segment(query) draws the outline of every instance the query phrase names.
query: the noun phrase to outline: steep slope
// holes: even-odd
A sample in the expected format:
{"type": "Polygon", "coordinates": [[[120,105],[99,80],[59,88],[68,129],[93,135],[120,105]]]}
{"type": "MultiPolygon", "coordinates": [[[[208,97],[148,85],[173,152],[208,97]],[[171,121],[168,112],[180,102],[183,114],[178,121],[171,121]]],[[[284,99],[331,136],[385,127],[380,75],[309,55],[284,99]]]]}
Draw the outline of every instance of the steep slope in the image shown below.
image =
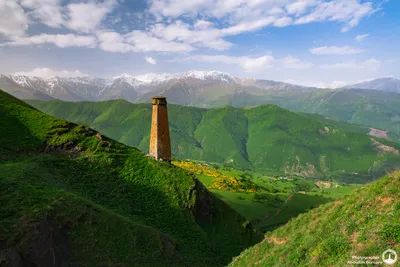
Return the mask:
{"type": "Polygon", "coordinates": [[[243,249],[259,240],[252,226],[234,210],[208,192],[201,183],[185,171],[166,163],[162,164],[146,157],[139,150],[118,143],[85,126],[72,123],[46,115],[0,90],[0,114],[2,114],[0,140],[0,264],[23,264],[30,266],[43,266],[55,260],[58,266],[224,266],[243,249]]]}
{"type": "Polygon", "coordinates": [[[292,220],[286,225],[266,235],[264,241],[247,250],[233,260],[230,266],[319,266],[347,266],[349,261],[367,261],[360,258],[355,260],[352,256],[369,257],[377,256],[377,258],[367,260],[373,262],[382,262],[381,256],[386,249],[393,249],[398,252],[400,247],[400,171],[387,175],[382,179],[354,192],[349,196],[339,201],[321,206],[292,220]]]}
{"type": "Polygon", "coordinates": [[[367,89],[371,89],[383,91],[388,92],[395,92],[400,93],[400,80],[398,79],[392,78],[386,77],[388,78],[382,78],[376,79],[369,81],[364,82],[351,85],[345,86],[345,88],[352,88],[367,89]]]}
{"type": "MultiPolygon", "coordinates": [[[[172,146],[173,155],[177,158],[201,160],[220,163],[239,168],[250,169],[273,175],[296,175],[319,178],[337,178],[349,182],[370,180],[392,169],[400,166],[400,144],[362,134],[349,128],[345,130],[335,123],[328,120],[320,122],[272,105],[241,109],[229,107],[206,109],[169,105],[172,146]]],[[[145,152],[148,151],[151,109],[149,104],[133,104],[120,100],[95,103],[72,103],[57,101],[40,102],[36,101],[28,101],[34,106],[46,113],[69,120],[87,124],[115,139],[138,148],[145,152]]]]}

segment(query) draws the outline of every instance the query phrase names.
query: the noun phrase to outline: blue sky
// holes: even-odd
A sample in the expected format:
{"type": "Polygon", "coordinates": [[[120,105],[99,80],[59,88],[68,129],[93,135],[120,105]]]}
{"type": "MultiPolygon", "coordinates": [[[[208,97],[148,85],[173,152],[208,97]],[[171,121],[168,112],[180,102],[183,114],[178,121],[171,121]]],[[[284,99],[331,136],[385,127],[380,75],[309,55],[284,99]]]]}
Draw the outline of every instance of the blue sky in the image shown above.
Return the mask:
{"type": "Polygon", "coordinates": [[[400,1],[394,0],[202,0],[134,0],[75,1],[57,0],[0,0],[0,74],[21,74],[41,76],[86,76],[111,77],[126,73],[137,75],[148,72],[161,73],[176,73],[191,70],[214,70],[226,72],[239,77],[251,77],[283,81],[306,85],[334,87],[384,76],[399,77],[400,41],[400,1]]]}

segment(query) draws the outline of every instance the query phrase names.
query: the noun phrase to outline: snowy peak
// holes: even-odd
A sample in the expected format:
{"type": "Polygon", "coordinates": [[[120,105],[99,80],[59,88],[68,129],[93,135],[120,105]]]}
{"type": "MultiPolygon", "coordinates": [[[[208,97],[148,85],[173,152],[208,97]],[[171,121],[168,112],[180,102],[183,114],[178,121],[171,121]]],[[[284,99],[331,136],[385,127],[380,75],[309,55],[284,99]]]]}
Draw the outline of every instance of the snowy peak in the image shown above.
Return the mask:
{"type": "Polygon", "coordinates": [[[149,73],[141,75],[134,77],[143,84],[158,84],[162,83],[167,82],[175,78],[177,78],[177,76],[173,74],[164,73],[158,74],[152,73],[149,73]]]}
{"type": "Polygon", "coordinates": [[[154,73],[148,73],[141,75],[132,75],[124,73],[124,74],[114,77],[112,81],[123,81],[135,87],[140,86],[156,85],[168,82],[174,79],[178,79],[182,80],[189,79],[195,79],[205,81],[216,82],[231,83],[235,83],[236,79],[232,76],[230,74],[216,71],[190,71],[180,74],[176,74],[162,73],[158,74],[154,73]]]}
{"type": "Polygon", "coordinates": [[[215,71],[189,71],[182,74],[181,74],[180,78],[188,78],[197,79],[205,81],[209,81],[229,83],[235,83],[235,78],[229,74],[227,73],[215,71]]]}

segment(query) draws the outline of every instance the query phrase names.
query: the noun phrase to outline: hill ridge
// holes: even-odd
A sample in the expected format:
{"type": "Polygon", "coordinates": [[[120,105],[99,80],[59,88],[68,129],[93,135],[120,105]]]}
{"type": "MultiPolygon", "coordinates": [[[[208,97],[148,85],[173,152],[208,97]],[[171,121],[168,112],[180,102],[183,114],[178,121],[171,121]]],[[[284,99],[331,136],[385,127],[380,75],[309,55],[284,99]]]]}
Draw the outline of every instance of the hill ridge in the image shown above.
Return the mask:
{"type": "Polygon", "coordinates": [[[259,240],[258,234],[247,220],[226,204],[209,193],[205,187],[191,174],[177,167],[154,161],[135,148],[121,144],[85,126],[69,122],[46,115],[0,90],[0,113],[4,116],[0,123],[1,131],[0,136],[0,191],[9,193],[0,195],[0,257],[8,260],[18,258],[40,266],[51,257],[50,247],[45,247],[41,241],[52,234],[61,240],[62,245],[68,243],[65,253],[57,254],[57,261],[77,264],[81,266],[115,266],[119,264],[130,266],[224,266],[245,247],[253,244],[259,240]],[[70,255],[68,259],[61,257],[66,254],[70,255]]]}

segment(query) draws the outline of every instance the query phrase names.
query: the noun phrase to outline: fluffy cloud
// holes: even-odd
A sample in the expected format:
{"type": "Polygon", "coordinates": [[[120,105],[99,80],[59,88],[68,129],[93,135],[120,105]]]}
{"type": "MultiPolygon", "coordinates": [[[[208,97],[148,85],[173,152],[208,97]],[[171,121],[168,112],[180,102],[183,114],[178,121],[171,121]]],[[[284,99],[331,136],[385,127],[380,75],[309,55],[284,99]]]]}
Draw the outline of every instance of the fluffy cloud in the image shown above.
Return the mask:
{"type": "Polygon", "coordinates": [[[97,37],[99,41],[99,46],[102,50],[110,52],[119,52],[123,53],[133,51],[135,50],[134,46],[131,45],[127,43],[125,43],[124,37],[118,33],[110,31],[100,31],[102,32],[97,32],[97,37]]]}
{"type": "Polygon", "coordinates": [[[375,12],[376,10],[373,5],[373,1],[345,0],[259,0],[252,1],[238,0],[194,0],[190,1],[170,0],[151,0],[151,5],[150,12],[160,18],[175,19],[181,16],[185,16],[194,18],[199,17],[206,17],[210,19],[218,19],[231,25],[223,31],[235,34],[247,31],[252,31],[264,27],[272,25],[282,27],[293,24],[301,24],[313,22],[336,21],[344,23],[342,31],[346,31],[355,26],[365,17],[375,12]]]}
{"type": "Polygon", "coordinates": [[[382,63],[381,61],[374,58],[369,59],[364,61],[361,61],[351,60],[333,64],[329,64],[323,65],[320,67],[323,69],[330,69],[351,70],[363,70],[374,71],[378,70],[382,63]]]}
{"type": "Polygon", "coordinates": [[[31,71],[25,72],[16,72],[12,74],[15,75],[19,75],[30,76],[41,77],[46,78],[54,76],[63,77],[85,77],[89,75],[78,70],[55,70],[47,68],[36,68],[31,71]]]}
{"type": "Polygon", "coordinates": [[[348,55],[357,54],[365,52],[365,50],[358,49],[349,47],[349,46],[338,47],[336,46],[322,46],[324,47],[319,47],[310,49],[310,51],[312,54],[321,55],[348,55]]]}
{"type": "Polygon", "coordinates": [[[155,65],[157,64],[157,61],[151,57],[146,57],[144,58],[146,62],[150,64],[155,65]]]}
{"type": "Polygon", "coordinates": [[[55,28],[59,27],[63,24],[64,20],[62,16],[61,8],[60,4],[60,0],[21,0],[20,2],[21,6],[31,11],[26,12],[33,20],[47,25],[47,26],[55,28]]]}
{"type": "Polygon", "coordinates": [[[269,55],[258,57],[252,57],[242,56],[238,57],[222,55],[212,55],[214,56],[206,55],[195,55],[197,56],[192,56],[185,59],[186,60],[196,61],[203,62],[216,63],[233,64],[241,66],[246,72],[254,72],[259,71],[263,69],[270,68],[274,62],[275,59],[269,55]]]}
{"type": "Polygon", "coordinates": [[[361,3],[357,0],[334,0],[332,1],[319,3],[310,13],[305,15],[297,20],[295,24],[301,24],[320,21],[335,21],[344,22],[345,25],[342,29],[342,33],[347,31],[358,24],[362,18],[371,14],[376,11],[373,7],[372,2],[367,2],[361,3]]]}
{"type": "Polygon", "coordinates": [[[191,51],[194,49],[190,45],[158,38],[148,33],[140,31],[133,31],[129,33],[122,35],[118,33],[110,31],[97,31],[97,37],[99,41],[99,47],[104,50],[110,52],[121,52],[123,53],[132,51],[135,52],[173,52],[182,53],[191,51]]]}
{"type": "Polygon", "coordinates": [[[67,6],[69,19],[66,23],[67,27],[73,30],[87,33],[97,28],[97,27],[109,12],[110,12],[114,9],[115,5],[114,1],[110,0],[103,3],[97,3],[93,2],[85,3],[72,3],[67,6]]]}
{"type": "Polygon", "coordinates": [[[49,34],[42,34],[28,37],[11,37],[12,41],[6,43],[0,44],[0,46],[6,46],[4,45],[15,46],[37,45],[48,44],[53,44],[61,48],[70,47],[95,47],[96,43],[96,38],[92,36],[82,36],[71,34],[57,34],[53,35],[49,34]]]}
{"type": "Polygon", "coordinates": [[[125,35],[125,39],[127,43],[131,44],[135,47],[135,51],[148,52],[152,51],[161,52],[176,52],[180,53],[192,51],[194,49],[190,45],[178,42],[165,40],[165,39],[158,38],[148,33],[140,31],[135,30],[125,35]]]}
{"type": "Polygon", "coordinates": [[[177,17],[186,14],[191,14],[196,13],[201,10],[207,7],[207,6],[212,1],[206,0],[192,0],[188,1],[172,0],[151,0],[151,6],[150,11],[155,14],[161,15],[167,17],[177,17]]]}
{"type": "Polygon", "coordinates": [[[185,58],[185,60],[204,62],[212,63],[216,63],[233,64],[241,66],[246,72],[259,72],[266,69],[274,67],[274,68],[295,69],[306,69],[310,68],[314,66],[311,62],[304,62],[299,59],[289,56],[282,59],[275,59],[272,55],[267,55],[259,57],[239,56],[213,55],[196,55],[185,58]]]}
{"type": "Polygon", "coordinates": [[[17,3],[13,1],[0,1],[0,34],[9,35],[20,36],[24,34],[28,27],[28,20],[25,14],[23,9],[17,3]]]}
{"type": "Polygon", "coordinates": [[[355,41],[360,42],[362,41],[369,36],[369,34],[365,34],[363,35],[359,35],[354,38],[355,41]]]}
{"type": "Polygon", "coordinates": [[[291,56],[289,56],[282,59],[282,64],[284,68],[293,69],[307,69],[312,67],[313,65],[312,63],[308,62],[304,62],[298,59],[291,56]]]}
{"type": "Polygon", "coordinates": [[[167,25],[161,24],[157,24],[152,27],[151,32],[154,36],[163,39],[167,41],[175,41],[184,43],[189,45],[193,45],[203,47],[211,48],[217,50],[225,50],[230,48],[232,44],[222,39],[222,34],[220,30],[215,28],[211,28],[210,24],[206,22],[200,22],[201,26],[199,30],[199,24],[198,24],[193,27],[179,20],[174,23],[167,25]],[[208,26],[204,28],[205,24],[208,26]]]}
{"type": "Polygon", "coordinates": [[[309,8],[317,5],[319,1],[315,0],[300,0],[289,4],[285,7],[288,13],[289,14],[299,16],[305,13],[309,8]]]}

